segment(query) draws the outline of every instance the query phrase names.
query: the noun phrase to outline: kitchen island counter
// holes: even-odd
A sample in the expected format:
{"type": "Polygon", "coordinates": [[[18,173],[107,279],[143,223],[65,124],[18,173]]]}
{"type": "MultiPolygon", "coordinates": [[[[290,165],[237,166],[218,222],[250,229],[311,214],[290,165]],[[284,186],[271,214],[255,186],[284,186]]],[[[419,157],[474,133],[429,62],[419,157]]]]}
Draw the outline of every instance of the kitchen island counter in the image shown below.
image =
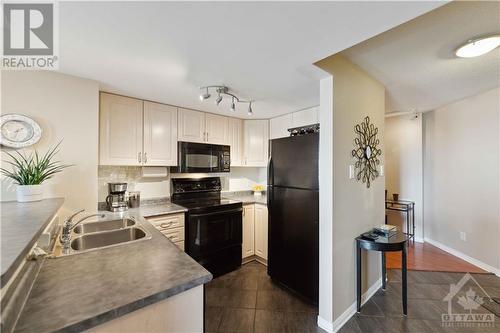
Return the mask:
{"type": "Polygon", "coordinates": [[[15,328],[15,332],[73,332],[86,330],[173,296],[206,283],[212,279],[212,275],[159,232],[136,211],[132,210],[124,213],[108,213],[108,217],[131,217],[137,219],[152,236],[152,238],[83,253],[46,260],[42,267],[15,328]]]}

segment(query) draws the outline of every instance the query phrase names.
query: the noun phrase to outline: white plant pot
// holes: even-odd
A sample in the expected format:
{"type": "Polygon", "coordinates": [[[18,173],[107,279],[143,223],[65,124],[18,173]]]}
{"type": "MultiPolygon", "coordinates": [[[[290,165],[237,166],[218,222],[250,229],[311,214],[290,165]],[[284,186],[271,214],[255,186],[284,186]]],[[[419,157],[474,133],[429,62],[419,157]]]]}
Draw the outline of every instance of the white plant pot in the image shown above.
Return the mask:
{"type": "Polygon", "coordinates": [[[42,185],[18,185],[17,188],[17,201],[20,202],[26,202],[39,201],[43,199],[43,196],[42,185]]]}
{"type": "Polygon", "coordinates": [[[262,192],[260,191],[254,191],[254,196],[261,196],[262,194],[262,192]]]}

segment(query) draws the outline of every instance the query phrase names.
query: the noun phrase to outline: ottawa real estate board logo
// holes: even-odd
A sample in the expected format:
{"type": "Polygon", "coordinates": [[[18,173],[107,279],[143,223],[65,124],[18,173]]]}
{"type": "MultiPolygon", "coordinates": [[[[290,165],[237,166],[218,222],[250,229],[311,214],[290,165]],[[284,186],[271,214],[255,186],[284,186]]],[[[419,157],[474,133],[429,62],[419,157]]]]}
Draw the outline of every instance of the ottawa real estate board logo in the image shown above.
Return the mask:
{"type": "Polygon", "coordinates": [[[2,2],[2,8],[3,30],[2,56],[1,63],[2,69],[28,70],[31,69],[38,70],[42,69],[53,70],[58,68],[58,36],[57,3],[53,2],[37,2],[33,3],[21,2],[2,2]]]}
{"type": "Polygon", "coordinates": [[[467,328],[477,328],[482,327],[495,328],[495,312],[499,307],[498,300],[490,296],[471,274],[466,273],[458,283],[454,284],[450,284],[450,292],[444,297],[443,301],[448,303],[448,312],[442,314],[442,327],[467,328]]]}

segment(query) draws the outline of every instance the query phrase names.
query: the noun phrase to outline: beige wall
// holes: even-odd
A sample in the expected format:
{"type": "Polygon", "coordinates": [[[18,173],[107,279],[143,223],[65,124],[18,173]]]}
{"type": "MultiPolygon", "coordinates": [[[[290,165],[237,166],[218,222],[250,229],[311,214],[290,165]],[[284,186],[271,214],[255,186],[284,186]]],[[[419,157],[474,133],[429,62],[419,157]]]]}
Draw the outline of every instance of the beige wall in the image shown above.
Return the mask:
{"type": "Polygon", "coordinates": [[[495,89],[454,103],[425,114],[424,120],[424,217],[425,237],[482,262],[495,268],[500,272],[500,207],[499,165],[500,153],[499,131],[500,123],[500,88],[495,89]],[[460,240],[460,232],[466,232],[466,241],[460,240]]]}
{"type": "MultiPolygon", "coordinates": [[[[33,147],[43,153],[63,139],[58,157],[62,162],[75,165],[45,183],[45,197],[66,197],[64,208],[72,211],[84,208],[90,211],[95,211],[97,207],[97,169],[98,147],[98,97],[99,87],[97,82],[75,77],[47,71],[2,71],[1,102],[1,113],[20,113],[31,117],[39,123],[43,130],[42,139],[33,147]]],[[[2,178],[2,201],[15,200],[15,188],[7,180],[2,178]]]]}
{"type": "MultiPolygon", "coordinates": [[[[354,126],[368,116],[379,129],[379,138],[382,143],[381,147],[384,152],[384,131],[385,90],[383,86],[358,67],[340,55],[334,55],[315,64],[333,76],[333,104],[329,111],[334,113],[328,124],[328,118],[321,114],[329,110],[324,105],[320,106],[321,135],[330,136],[333,140],[332,151],[322,151],[320,157],[320,176],[328,171],[321,168],[333,165],[333,193],[328,193],[332,188],[320,186],[320,197],[332,195],[332,209],[333,219],[329,221],[322,219],[319,225],[332,223],[330,244],[325,244],[328,238],[320,237],[320,252],[327,251],[331,245],[333,269],[332,281],[320,280],[320,290],[332,290],[332,294],[320,296],[320,304],[328,304],[321,297],[332,297],[332,309],[320,305],[319,316],[329,322],[331,317],[333,322],[351,309],[356,299],[355,258],[355,237],[376,225],[384,223],[384,177],[377,178],[368,190],[364,184],[348,178],[348,167],[355,162],[351,156],[351,151],[354,147],[354,126]],[[331,283],[331,288],[325,284],[331,283]]],[[[364,290],[378,282],[381,275],[380,254],[372,253],[365,255],[363,281],[364,290]]],[[[320,258],[328,257],[328,253],[321,253],[320,258]]],[[[380,163],[385,163],[383,154],[380,163]]]]}
{"type": "MultiPolygon", "coordinates": [[[[423,193],[422,128],[422,114],[416,116],[412,114],[386,118],[385,123],[385,145],[386,149],[385,160],[385,182],[388,193],[388,197],[391,198],[393,193],[398,193],[400,198],[413,201],[415,202],[415,232],[417,241],[423,241],[423,193]]],[[[387,213],[389,223],[406,229],[406,214],[399,212],[389,210],[387,213]]]]}

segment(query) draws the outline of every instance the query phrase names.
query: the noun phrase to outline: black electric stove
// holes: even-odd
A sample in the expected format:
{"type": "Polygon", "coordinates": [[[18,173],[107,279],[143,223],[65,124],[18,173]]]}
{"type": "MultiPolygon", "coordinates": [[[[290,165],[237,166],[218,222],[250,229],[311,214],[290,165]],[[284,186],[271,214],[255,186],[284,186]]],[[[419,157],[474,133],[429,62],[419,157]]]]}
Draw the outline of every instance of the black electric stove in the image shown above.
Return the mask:
{"type": "Polygon", "coordinates": [[[173,189],[172,202],[188,209],[186,213],[185,234],[185,252],[197,261],[215,276],[221,275],[238,268],[241,264],[242,251],[241,247],[242,239],[242,202],[221,198],[221,184],[219,176],[198,179],[188,178],[178,178],[172,179],[173,189]]]}

